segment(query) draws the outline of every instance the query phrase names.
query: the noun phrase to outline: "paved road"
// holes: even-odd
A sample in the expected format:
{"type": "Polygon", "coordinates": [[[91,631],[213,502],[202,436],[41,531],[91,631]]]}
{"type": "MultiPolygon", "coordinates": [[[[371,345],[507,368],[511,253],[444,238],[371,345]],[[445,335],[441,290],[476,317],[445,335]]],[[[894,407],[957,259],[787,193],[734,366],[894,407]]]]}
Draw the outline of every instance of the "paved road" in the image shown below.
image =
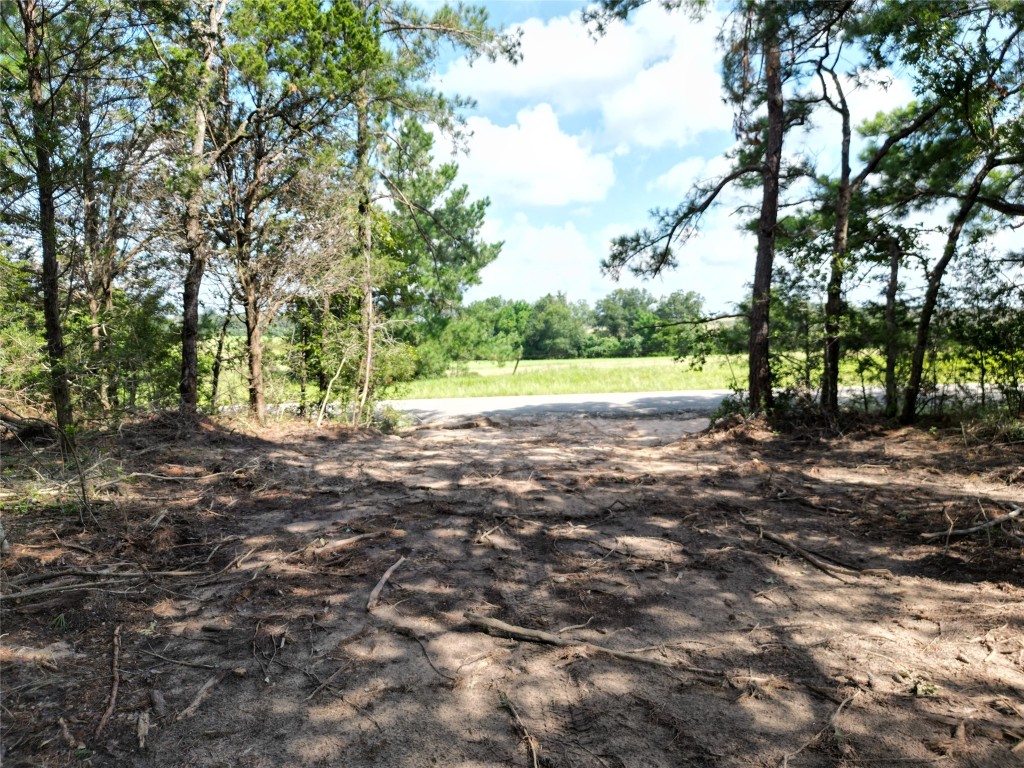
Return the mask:
{"type": "Polygon", "coordinates": [[[662,392],[555,395],[406,400],[396,400],[383,403],[409,415],[419,423],[433,423],[459,418],[499,415],[509,417],[533,417],[543,415],[585,415],[611,417],[650,416],[686,413],[711,413],[731,390],[702,390],[698,391],[666,391],[662,392]]]}

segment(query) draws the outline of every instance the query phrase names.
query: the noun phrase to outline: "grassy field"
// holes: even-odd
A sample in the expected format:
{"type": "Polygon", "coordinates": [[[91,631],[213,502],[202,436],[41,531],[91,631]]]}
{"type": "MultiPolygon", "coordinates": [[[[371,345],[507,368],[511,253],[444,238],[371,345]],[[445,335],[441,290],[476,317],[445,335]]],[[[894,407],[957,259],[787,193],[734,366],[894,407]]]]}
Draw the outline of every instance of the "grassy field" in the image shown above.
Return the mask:
{"type": "Polygon", "coordinates": [[[390,397],[399,399],[441,398],[590,393],[717,389],[731,389],[735,380],[746,380],[746,362],[743,356],[713,356],[708,359],[702,370],[694,370],[670,357],[521,361],[513,376],[514,362],[502,365],[484,361],[470,363],[466,373],[412,382],[404,385],[390,397]]]}

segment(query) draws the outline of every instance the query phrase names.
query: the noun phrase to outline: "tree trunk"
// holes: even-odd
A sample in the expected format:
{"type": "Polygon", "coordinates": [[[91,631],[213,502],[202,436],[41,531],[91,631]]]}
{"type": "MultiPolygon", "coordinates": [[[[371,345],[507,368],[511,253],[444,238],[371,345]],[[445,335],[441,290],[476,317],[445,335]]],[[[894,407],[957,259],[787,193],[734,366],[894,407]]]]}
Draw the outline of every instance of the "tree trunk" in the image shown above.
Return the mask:
{"type": "Polygon", "coordinates": [[[956,255],[959,237],[973,210],[985,179],[996,165],[995,158],[990,156],[976,174],[963,198],[948,232],[942,255],[927,276],[927,287],[919,318],[915,343],[911,361],[911,366],[900,419],[903,424],[913,423],[917,417],[917,407],[922,381],[925,359],[928,348],[931,321],[936,307],[943,277],[948,266],[956,255]]]}
{"type": "Polygon", "coordinates": [[[57,243],[55,197],[56,191],[52,164],[55,137],[46,96],[44,96],[45,60],[42,49],[44,20],[40,17],[42,12],[36,0],[20,0],[19,9],[25,35],[27,58],[26,66],[32,117],[32,141],[35,153],[39,227],[42,257],[42,279],[46,342],[51,393],[59,432],[64,443],[70,443],[73,424],[73,412],[66,366],[62,323],[60,309],[59,271],[57,243]]]}
{"type": "Polygon", "coordinates": [[[264,424],[266,420],[265,399],[263,376],[262,349],[262,337],[263,331],[261,314],[255,303],[255,298],[246,290],[245,307],[249,377],[249,387],[248,385],[250,413],[260,424],[264,424]]]}
{"type": "Polygon", "coordinates": [[[766,151],[763,173],[763,194],[757,235],[758,241],[750,320],[749,361],[749,397],[751,409],[755,412],[770,411],[773,405],[772,381],[769,344],[769,308],[778,213],[779,185],[784,125],[784,104],[782,87],[780,46],[776,29],[770,29],[766,34],[764,45],[768,116],[766,151]]]}
{"type": "Polygon", "coordinates": [[[843,309],[842,286],[847,263],[849,221],[853,189],[851,185],[850,148],[852,135],[849,110],[841,89],[839,111],[842,123],[841,171],[836,203],[832,254],[830,258],[830,272],[825,309],[825,334],[822,391],[822,408],[826,416],[834,420],[838,415],[839,408],[838,391],[839,370],[841,351],[840,332],[843,309]]]}
{"type": "Polygon", "coordinates": [[[361,322],[365,345],[365,352],[362,369],[362,380],[358,412],[358,419],[363,421],[372,386],[375,348],[375,322],[372,259],[372,227],[370,149],[371,139],[369,127],[369,98],[365,85],[359,89],[355,102],[357,113],[357,136],[355,152],[356,166],[356,181],[360,196],[358,207],[358,237],[363,259],[361,322]]]}
{"type": "Polygon", "coordinates": [[[218,395],[219,383],[223,361],[223,353],[227,331],[231,317],[231,309],[230,303],[226,310],[224,319],[218,337],[217,347],[212,369],[212,382],[210,408],[212,413],[216,413],[217,406],[216,403],[218,395]]]}
{"type": "Polygon", "coordinates": [[[890,271],[886,291],[885,321],[886,341],[885,388],[885,414],[889,419],[896,416],[898,408],[897,398],[896,367],[898,356],[898,329],[896,319],[896,301],[898,289],[898,277],[902,254],[898,239],[894,237],[889,239],[890,271]]]}
{"type": "Polygon", "coordinates": [[[203,37],[202,79],[198,90],[190,155],[190,185],[183,218],[183,227],[188,265],[183,287],[182,351],[180,381],[180,410],[183,415],[194,419],[197,415],[198,395],[198,355],[199,299],[202,280],[209,255],[209,245],[203,228],[202,215],[204,195],[204,182],[209,173],[205,155],[207,132],[207,106],[205,102],[214,78],[214,62],[219,42],[219,28],[227,0],[217,0],[210,4],[203,37]]]}

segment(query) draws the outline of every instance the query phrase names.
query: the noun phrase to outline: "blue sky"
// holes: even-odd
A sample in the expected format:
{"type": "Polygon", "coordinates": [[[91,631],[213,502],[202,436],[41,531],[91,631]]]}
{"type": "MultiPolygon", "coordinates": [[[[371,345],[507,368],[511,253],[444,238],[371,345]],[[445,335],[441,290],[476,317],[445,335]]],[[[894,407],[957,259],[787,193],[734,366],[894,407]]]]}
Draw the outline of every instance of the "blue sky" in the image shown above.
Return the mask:
{"type": "MultiPolygon", "coordinates": [[[[457,155],[461,179],[475,196],[492,200],[484,237],[506,242],[501,257],[483,271],[481,284],[467,291],[467,302],[495,295],[532,301],[549,292],[563,291],[572,299],[593,302],[618,286],[642,285],[658,296],[682,289],[700,292],[710,312],[726,310],[743,297],[753,273],[754,237],[739,231],[743,218],[733,213],[740,199],[732,195],[706,217],[702,233],[679,252],[679,267],[656,280],[641,281],[625,275],[619,284],[601,274],[599,264],[612,238],[646,225],[650,208],[675,206],[693,182],[727,170],[722,155],[733,143],[731,110],[722,102],[716,35],[723,19],[714,13],[698,23],[683,13],[668,13],[652,2],[596,41],[578,19],[582,2],[497,0],[486,4],[494,23],[523,28],[523,60],[517,67],[504,62],[451,60],[441,67],[439,88],[476,99],[478,107],[467,113],[469,155],[457,155]]],[[[894,88],[865,87],[850,99],[861,119],[907,102],[910,91],[897,81],[894,88]]],[[[832,130],[825,120],[799,139],[793,151],[810,151],[828,166],[823,133],[832,130]]]]}

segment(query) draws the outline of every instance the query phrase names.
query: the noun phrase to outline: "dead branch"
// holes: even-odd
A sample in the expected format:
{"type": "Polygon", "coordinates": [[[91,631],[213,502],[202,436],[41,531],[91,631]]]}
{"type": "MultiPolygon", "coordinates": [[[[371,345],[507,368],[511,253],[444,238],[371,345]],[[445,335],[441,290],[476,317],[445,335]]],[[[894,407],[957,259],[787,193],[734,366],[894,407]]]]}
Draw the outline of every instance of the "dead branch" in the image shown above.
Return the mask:
{"type": "Polygon", "coordinates": [[[673,662],[666,662],[629,651],[622,651],[597,645],[584,641],[564,638],[552,633],[511,625],[499,620],[470,612],[465,612],[464,617],[473,625],[521,640],[548,644],[563,647],[580,647],[591,652],[600,653],[626,660],[706,675],[721,677],[723,673],[673,662]]]}
{"type": "Polygon", "coordinates": [[[500,699],[502,706],[510,712],[519,728],[522,732],[524,738],[527,743],[532,762],[533,768],[539,768],[539,750],[537,740],[532,736],[507,695],[503,691],[500,695],[500,699]]]}
{"type": "Polygon", "coordinates": [[[90,583],[74,582],[74,583],[44,587],[14,593],[0,594],[0,602],[23,599],[57,592],[76,591],[99,590],[103,587],[125,584],[133,580],[129,578],[118,578],[90,583]]]}
{"type": "Polygon", "coordinates": [[[175,721],[180,721],[195,714],[201,704],[205,699],[212,688],[218,684],[224,679],[228,672],[226,669],[210,678],[203,684],[190,704],[175,717],[175,721]]]}
{"type": "Polygon", "coordinates": [[[344,671],[350,668],[351,664],[348,664],[340,667],[325,680],[322,682],[307,696],[306,701],[310,701],[322,690],[328,687],[335,678],[344,671]]]}
{"type": "Polygon", "coordinates": [[[397,562],[387,569],[381,578],[377,583],[371,592],[365,609],[369,612],[377,605],[380,593],[390,577],[407,559],[402,555],[397,562]]]}
{"type": "Polygon", "coordinates": [[[9,583],[13,586],[22,586],[27,584],[53,580],[72,576],[93,577],[114,577],[124,579],[133,578],[166,577],[176,578],[202,575],[201,571],[118,571],[110,569],[117,566],[111,566],[101,571],[94,571],[86,569],[67,569],[46,573],[34,574],[17,579],[12,579],[9,583]]]}
{"type": "Polygon", "coordinates": [[[404,535],[405,531],[395,530],[382,530],[357,535],[343,539],[335,540],[310,550],[307,554],[306,559],[308,561],[321,558],[333,554],[339,550],[344,549],[358,542],[388,534],[399,536],[404,535]]]}
{"type": "Polygon", "coordinates": [[[850,565],[842,563],[834,558],[803,548],[778,535],[766,530],[760,525],[741,517],[742,522],[748,527],[758,532],[759,536],[779,545],[800,557],[818,569],[842,582],[842,576],[849,576],[876,575],[891,578],[893,574],[886,569],[860,569],[850,565]]]}
{"type": "Polygon", "coordinates": [[[806,749],[814,744],[826,733],[834,727],[834,723],[845,707],[853,701],[860,693],[859,690],[842,701],[830,718],[828,724],[794,752],[783,757],[780,768],[788,768],[789,764],[789,760],[797,756],[806,749]]]}
{"type": "Polygon", "coordinates": [[[115,708],[120,679],[119,665],[119,661],[121,646],[120,636],[121,630],[121,625],[117,625],[114,630],[112,641],[113,648],[112,655],[112,684],[107,706],[94,733],[94,738],[98,739],[105,728],[115,708]]]}
{"type": "Polygon", "coordinates": [[[167,662],[189,667],[203,669],[218,670],[222,668],[218,666],[187,661],[171,658],[149,650],[139,648],[138,651],[143,654],[157,658],[167,662]]]}
{"type": "Polygon", "coordinates": [[[958,536],[966,535],[993,527],[1009,520],[1019,517],[1024,511],[1024,507],[1013,507],[1010,512],[992,519],[980,524],[964,529],[952,529],[940,532],[922,533],[921,538],[927,540],[931,540],[936,538],[958,536]]]}

